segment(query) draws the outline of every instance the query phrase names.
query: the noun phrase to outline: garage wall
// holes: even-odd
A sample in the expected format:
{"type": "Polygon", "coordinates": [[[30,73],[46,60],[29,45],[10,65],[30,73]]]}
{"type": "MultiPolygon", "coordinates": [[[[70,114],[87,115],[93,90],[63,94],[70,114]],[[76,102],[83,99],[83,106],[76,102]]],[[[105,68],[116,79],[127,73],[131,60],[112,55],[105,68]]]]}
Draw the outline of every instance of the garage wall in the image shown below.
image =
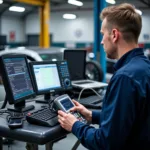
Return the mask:
{"type": "MultiPolygon", "coordinates": [[[[53,35],[53,41],[56,42],[79,42],[93,42],[94,39],[93,34],[94,30],[94,26],[93,11],[82,11],[78,12],[74,12],[77,16],[78,18],[74,20],[64,20],[62,17],[62,12],[60,13],[51,13],[50,26],[50,31],[53,35]]],[[[26,25],[25,32],[29,34],[34,33],[39,33],[40,27],[39,19],[38,15],[35,14],[29,15],[26,20],[26,25]]],[[[143,25],[142,32],[139,39],[139,42],[150,42],[150,35],[149,28],[150,20],[150,16],[146,15],[143,15],[142,17],[143,25]],[[149,38],[145,39],[146,36],[149,36],[149,38]]]]}
{"type": "MultiPolygon", "coordinates": [[[[53,42],[58,43],[66,43],[71,44],[75,42],[78,43],[93,42],[94,39],[93,35],[94,25],[93,20],[94,22],[93,15],[93,11],[78,11],[74,12],[77,16],[77,19],[73,20],[64,20],[62,17],[63,12],[60,13],[54,12],[51,13],[50,24],[49,29],[50,27],[50,31],[53,35],[53,42]]],[[[19,18],[10,16],[4,16],[2,17],[1,26],[2,34],[7,35],[7,41],[10,42],[9,39],[9,35],[11,31],[15,31],[16,38],[15,42],[26,42],[26,34],[39,34],[40,28],[40,22],[39,15],[37,14],[32,14],[27,17],[25,21],[24,21],[19,18]]],[[[150,33],[149,28],[150,20],[150,16],[143,14],[142,18],[143,22],[143,26],[141,36],[140,34],[139,42],[142,43],[150,43],[150,33]]]]}
{"type": "Polygon", "coordinates": [[[139,38],[139,42],[144,43],[150,43],[150,15],[144,15],[143,13],[142,20],[143,25],[141,34],[139,38]]]}
{"type": "MultiPolygon", "coordinates": [[[[78,18],[74,20],[66,20],[62,18],[62,12],[60,13],[51,13],[50,23],[50,27],[49,29],[50,31],[53,35],[53,41],[56,42],[78,42],[89,42],[93,41],[93,11],[87,11],[81,12],[74,12],[74,14],[76,14],[78,18]]],[[[29,16],[28,16],[26,20],[26,28],[25,30],[27,34],[35,33],[39,33],[40,29],[39,15],[33,14],[29,16]]]]}
{"type": "Polygon", "coordinates": [[[14,42],[25,42],[25,32],[24,27],[25,29],[24,23],[25,22],[18,17],[6,16],[2,16],[1,26],[1,30],[2,34],[7,35],[7,42],[11,42],[13,41],[10,41],[9,36],[10,32],[14,32],[15,34],[15,40],[14,42]]]}

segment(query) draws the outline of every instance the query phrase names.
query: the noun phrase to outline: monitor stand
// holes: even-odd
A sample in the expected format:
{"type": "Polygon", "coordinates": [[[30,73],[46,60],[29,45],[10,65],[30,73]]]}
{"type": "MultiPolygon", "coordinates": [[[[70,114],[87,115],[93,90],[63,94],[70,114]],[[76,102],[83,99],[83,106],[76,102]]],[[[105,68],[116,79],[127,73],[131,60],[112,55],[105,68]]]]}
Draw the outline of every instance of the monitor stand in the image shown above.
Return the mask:
{"type": "Polygon", "coordinates": [[[51,94],[49,93],[45,94],[44,95],[44,99],[40,99],[34,100],[38,103],[43,103],[46,104],[44,103],[48,104],[48,102],[51,98],[51,94]]]}
{"type": "Polygon", "coordinates": [[[55,93],[46,93],[48,94],[44,94],[44,99],[39,98],[41,99],[39,99],[34,100],[38,103],[48,104],[50,100],[51,102],[55,97],[55,93]]]}
{"type": "Polygon", "coordinates": [[[7,109],[10,111],[19,112],[25,112],[31,110],[32,110],[36,107],[34,105],[30,105],[26,106],[25,103],[25,99],[24,101],[16,103],[15,105],[14,103],[14,107],[9,106],[7,109]]]}

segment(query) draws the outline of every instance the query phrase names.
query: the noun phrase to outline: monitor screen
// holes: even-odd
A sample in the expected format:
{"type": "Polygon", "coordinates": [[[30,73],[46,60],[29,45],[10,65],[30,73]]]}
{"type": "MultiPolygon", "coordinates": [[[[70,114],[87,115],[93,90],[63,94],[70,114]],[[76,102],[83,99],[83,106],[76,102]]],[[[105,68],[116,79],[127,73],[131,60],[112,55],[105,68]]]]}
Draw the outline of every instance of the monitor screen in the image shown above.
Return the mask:
{"type": "Polygon", "coordinates": [[[34,61],[31,65],[31,67],[35,83],[35,86],[37,94],[41,94],[48,93],[50,92],[61,88],[61,86],[58,70],[57,65],[56,63],[46,62],[40,62],[34,63],[34,61]]]}
{"type": "Polygon", "coordinates": [[[70,77],[72,81],[76,80],[80,80],[85,79],[85,71],[86,55],[86,51],[84,50],[65,50],[64,53],[64,59],[67,60],[68,64],[69,71],[70,73],[70,77]]]}
{"type": "Polygon", "coordinates": [[[2,72],[2,76],[4,84],[4,85],[8,99],[9,103],[12,104],[19,103],[17,102],[23,101],[27,98],[32,97],[35,93],[33,88],[31,79],[30,74],[28,69],[28,65],[26,56],[22,55],[16,55],[10,56],[6,55],[1,57],[1,67],[3,71],[2,72]]]}
{"type": "Polygon", "coordinates": [[[0,47],[2,45],[6,45],[7,43],[7,36],[5,35],[0,35],[0,47]]]}
{"type": "Polygon", "coordinates": [[[65,109],[67,111],[73,107],[74,107],[73,103],[67,98],[64,99],[60,101],[60,102],[65,109]]]}

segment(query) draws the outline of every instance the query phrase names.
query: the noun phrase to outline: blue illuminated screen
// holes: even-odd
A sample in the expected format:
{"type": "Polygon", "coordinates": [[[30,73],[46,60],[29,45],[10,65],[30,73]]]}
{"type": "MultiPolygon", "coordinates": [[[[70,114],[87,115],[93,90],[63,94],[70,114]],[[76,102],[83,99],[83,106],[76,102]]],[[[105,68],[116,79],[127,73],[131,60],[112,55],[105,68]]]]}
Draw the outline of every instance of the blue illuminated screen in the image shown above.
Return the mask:
{"type": "Polygon", "coordinates": [[[67,98],[60,101],[61,105],[62,104],[66,111],[73,107],[74,107],[74,106],[71,101],[67,98]]]}
{"type": "Polygon", "coordinates": [[[6,69],[6,73],[7,71],[9,81],[11,88],[13,94],[14,100],[19,100],[17,99],[23,98],[27,96],[32,95],[34,92],[31,81],[28,70],[26,63],[25,58],[5,58],[4,61],[6,69]]]}
{"type": "Polygon", "coordinates": [[[59,76],[57,66],[56,64],[38,64],[40,65],[35,64],[37,65],[33,65],[34,73],[35,77],[38,90],[38,91],[42,91],[53,90],[61,88],[61,85],[59,76]]]}

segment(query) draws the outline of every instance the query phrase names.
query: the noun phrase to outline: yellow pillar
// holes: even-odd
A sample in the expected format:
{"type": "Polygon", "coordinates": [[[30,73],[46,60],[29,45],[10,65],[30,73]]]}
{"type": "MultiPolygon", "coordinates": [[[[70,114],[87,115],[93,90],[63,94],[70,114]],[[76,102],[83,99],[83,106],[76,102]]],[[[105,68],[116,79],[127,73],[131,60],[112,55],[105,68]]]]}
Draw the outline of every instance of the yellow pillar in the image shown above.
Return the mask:
{"type": "Polygon", "coordinates": [[[44,48],[48,48],[50,47],[50,43],[49,28],[50,12],[50,0],[45,0],[44,4],[41,8],[40,6],[40,20],[41,24],[40,29],[40,47],[44,48]]]}

